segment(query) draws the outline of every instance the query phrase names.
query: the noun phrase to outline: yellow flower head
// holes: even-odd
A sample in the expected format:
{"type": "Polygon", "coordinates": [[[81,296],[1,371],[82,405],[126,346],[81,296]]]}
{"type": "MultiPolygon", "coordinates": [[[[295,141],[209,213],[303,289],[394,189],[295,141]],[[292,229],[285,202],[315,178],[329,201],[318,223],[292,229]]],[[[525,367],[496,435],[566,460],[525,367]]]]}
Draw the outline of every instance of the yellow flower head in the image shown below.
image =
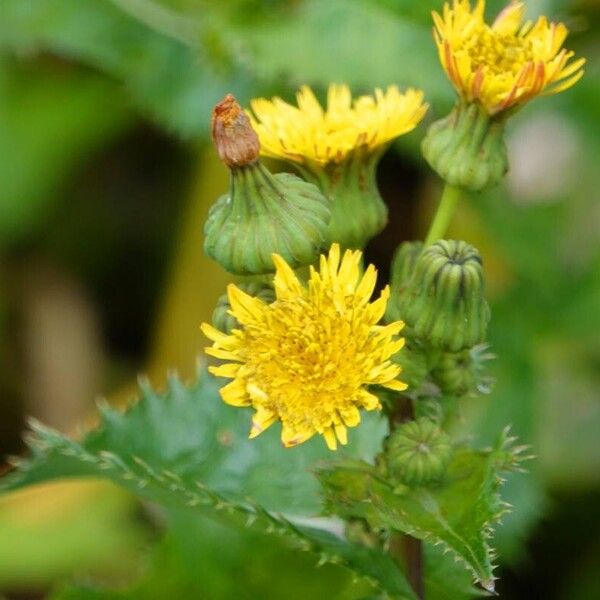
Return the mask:
{"type": "Polygon", "coordinates": [[[324,110],[309,87],[303,86],[297,94],[298,107],[292,106],[278,97],[268,100],[263,98],[252,100],[251,106],[254,113],[251,117],[253,126],[259,136],[262,155],[303,164],[323,165],[342,162],[353,150],[360,148],[370,152],[384,146],[397,137],[414,129],[423,117],[428,107],[423,102],[423,92],[411,88],[402,94],[396,86],[389,86],[385,92],[377,88],[374,95],[361,96],[353,101],[349,87],[345,85],[330,84],[327,96],[327,109],[324,110]]]}
{"type": "Polygon", "coordinates": [[[583,74],[582,67],[586,59],[570,60],[575,54],[561,47],[569,31],[563,23],[549,23],[546,17],[542,16],[534,23],[530,21],[523,23],[524,7],[523,2],[513,1],[501,12],[490,27],[484,20],[485,0],[478,0],[473,9],[469,0],[453,0],[452,7],[445,3],[442,16],[434,12],[434,36],[439,52],[441,62],[455,88],[466,102],[479,102],[491,116],[517,105],[521,105],[542,93],[553,94],[567,89],[574,85],[583,74]]]}
{"type": "Polygon", "coordinates": [[[327,257],[321,255],[319,272],[311,267],[308,285],[303,285],[286,262],[279,255],[272,255],[277,270],[274,277],[275,301],[269,304],[247,294],[231,283],[228,288],[231,313],[242,325],[228,336],[205,322],[201,329],[214,343],[205,352],[229,362],[209,369],[214,375],[233,379],[220,390],[223,401],[234,406],[255,408],[249,438],[254,438],[279,419],[282,423],[281,440],[286,448],[302,443],[317,433],[323,434],[330,449],[347,442],[346,428],[358,425],[360,421],[359,407],[368,410],[381,409],[379,399],[366,388],[374,384],[398,391],[406,389],[407,385],[396,379],[401,369],[389,360],[403,347],[404,339],[396,337],[404,325],[400,321],[383,326],[377,324],[384,315],[390,288],[385,288],[377,301],[370,302],[376,280],[376,270],[371,264],[361,277],[361,252],[347,250],[340,261],[340,246],[333,244],[327,257]]]}

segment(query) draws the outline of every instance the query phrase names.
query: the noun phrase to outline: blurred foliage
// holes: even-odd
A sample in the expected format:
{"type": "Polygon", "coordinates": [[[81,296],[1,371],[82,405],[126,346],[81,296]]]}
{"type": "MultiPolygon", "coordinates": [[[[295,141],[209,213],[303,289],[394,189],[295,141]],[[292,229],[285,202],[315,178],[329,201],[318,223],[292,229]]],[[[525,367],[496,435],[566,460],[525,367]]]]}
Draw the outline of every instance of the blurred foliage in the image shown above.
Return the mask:
{"type": "MultiPolygon", "coordinates": [[[[228,277],[201,255],[200,226],[208,206],[226,186],[226,174],[209,151],[198,150],[206,134],[210,108],[226,92],[234,92],[244,104],[252,95],[277,94],[290,98],[298,84],[309,83],[322,90],[329,81],[347,81],[358,91],[393,83],[424,88],[434,116],[446,113],[454,96],[439,67],[430,33],[430,4],[409,0],[168,0],[3,0],[0,4],[0,276],[0,355],[3,359],[0,386],[13,399],[15,348],[8,343],[19,307],[9,275],[19,271],[18,252],[48,247],[52,236],[79,257],[81,216],[66,204],[65,190],[72,178],[139,125],[141,118],[183,141],[183,161],[194,162],[187,205],[172,202],[182,229],[173,245],[171,265],[157,309],[140,310],[155,320],[145,368],[158,385],[167,367],[176,366],[189,378],[202,341],[196,325],[208,316],[228,277]]],[[[570,46],[589,59],[586,76],[572,91],[525,108],[511,123],[509,134],[515,142],[532,137],[527,124],[546,115],[565,125],[555,140],[532,147],[549,159],[567,134],[574,140],[574,160],[560,172],[566,184],[554,194],[536,193],[555,166],[533,170],[534,192],[512,186],[469,199],[454,222],[453,234],[473,241],[485,258],[492,299],[491,342],[498,359],[492,365],[498,383],[490,397],[465,405],[459,433],[475,432],[478,444],[491,444],[499,428],[510,422],[521,440],[532,444],[539,460],[530,463],[531,474],[510,476],[504,491],[515,508],[497,531],[501,564],[526,560],[527,541],[557,493],[566,505],[575,491],[600,488],[599,405],[600,250],[597,199],[600,175],[595,163],[600,153],[600,67],[597,35],[600,13],[591,1],[530,0],[529,15],[545,13],[567,21],[573,31],[570,46]]],[[[312,596],[350,598],[369,591],[353,587],[337,567],[327,566],[313,575],[310,559],[282,548],[255,531],[171,511],[145,575],[119,592],[105,591],[94,583],[106,568],[109,588],[134,561],[133,554],[145,535],[128,515],[133,501],[106,487],[91,496],[59,486],[39,489],[58,506],[53,518],[25,519],[14,512],[21,501],[17,494],[6,498],[0,508],[4,546],[0,545],[0,586],[44,586],[73,572],[94,574],[90,591],[68,587],[55,594],[59,598],[140,598],[157,589],[157,599],[205,593],[207,597],[226,598],[242,579],[251,598],[272,590],[274,599],[313,581],[312,596]],[[267,567],[278,556],[277,576],[268,579],[267,567]],[[250,553],[257,557],[249,566],[242,559],[250,553]]],[[[121,250],[99,225],[94,237],[87,238],[86,264],[77,268],[105,294],[105,301],[120,312],[119,297],[128,293],[132,278],[157,267],[152,254],[163,252],[163,243],[151,236],[135,275],[110,283],[110,271],[122,263],[121,250]],[[101,263],[106,280],[92,273],[101,263]]],[[[543,597],[592,598],[599,584],[593,558],[598,555],[594,529],[580,555],[588,557],[564,576],[563,588],[543,597]]],[[[418,155],[419,131],[397,144],[398,157],[423,182],[428,176],[418,155]]],[[[98,192],[84,187],[79,196],[92,224],[103,222],[99,215],[120,214],[114,204],[100,212],[98,192]]],[[[435,191],[425,184],[419,188],[419,223],[424,223],[435,191]]],[[[566,548],[591,526],[582,518],[562,538],[566,548]]],[[[253,475],[256,486],[273,478],[264,464],[253,475]]],[[[410,202],[399,181],[389,202],[410,202]]],[[[241,418],[213,401],[210,406],[225,419],[241,418]]],[[[430,597],[443,598],[449,587],[432,583],[430,597]]],[[[112,395],[119,401],[131,394],[130,384],[112,395]]],[[[124,203],[130,190],[122,184],[118,197],[124,203]]],[[[436,558],[437,570],[450,580],[443,563],[436,558]]],[[[488,2],[490,15],[505,3],[488,2]]],[[[550,541],[538,557],[555,551],[550,541]]],[[[194,448],[191,427],[186,447],[194,448]]],[[[142,222],[139,245],[146,244],[142,222]]],[[[302,485],[314,486],[305,473],[302,485]]],[[[469,585],[460,582],[465,596],[469,585]]]]}
{"type": "Polygon", "coordinates": [[[0,500],[0,588],[5,589],[28,589],[70,576],[74,572],[85,572],[91,577],[125,578],[137,565],[139,552],[148,542],[148,531],[134,517],[137,511],[136,503],[127,493],[101,482],[77,482],[67,486],[53,483],[22,491],[0,500]]]}

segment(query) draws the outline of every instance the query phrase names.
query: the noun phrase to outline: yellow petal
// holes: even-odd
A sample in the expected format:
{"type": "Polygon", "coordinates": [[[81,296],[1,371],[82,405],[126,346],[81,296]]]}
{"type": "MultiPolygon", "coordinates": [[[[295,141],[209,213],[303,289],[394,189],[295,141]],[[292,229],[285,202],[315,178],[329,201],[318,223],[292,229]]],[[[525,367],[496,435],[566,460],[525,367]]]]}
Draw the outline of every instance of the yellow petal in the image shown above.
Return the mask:
{"type": "Polygon", "coordinates": [[[335,451],[337,448],[337,438],[333,428],[329,427],[323,431],[323,436],[327,445],[330,450],[335,451]]]}
{"type": "Polygon", "coordinates": [[[244,382],[239,379],[234,379],[233,381],[224,386],[220,390],[220,394],[224,402],[230,405],[238,407],[242,407],[251,405],[251,401],[246,392],[244,382]]]}
{"type": "Polygon", "coordinates": [[[276,414],[270,411],[260,408],[259,407],[252,418],[252,424],[248,439],[253,439],[262,433],[272,425],[277,419],[276,414]]]}
{"type": "Polygon", "coordinates": [[[227,288],[228,299],[231,306],[231,314],[235,316],[239,322],[245,325],[262,319],[264,315],[264,311],[266,306],[261,300],[246,293],[234,284],[229,284],[227,288]]]}

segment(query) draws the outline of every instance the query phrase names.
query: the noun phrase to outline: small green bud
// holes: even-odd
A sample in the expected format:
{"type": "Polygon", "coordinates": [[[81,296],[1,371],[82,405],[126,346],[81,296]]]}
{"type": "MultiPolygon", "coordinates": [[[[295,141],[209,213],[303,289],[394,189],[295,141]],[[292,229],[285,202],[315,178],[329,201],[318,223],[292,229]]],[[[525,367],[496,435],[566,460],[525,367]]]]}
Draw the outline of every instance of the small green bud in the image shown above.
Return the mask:
{"type": "Polygon", "coordinates": [[[472,347],[484,341],[490,314],[489,307],[484,297],[484,281],[482,263],[479,253],[474,247],[462,241],[440,240],[424,250],[417,260],[412,278],[400,297],[400,314],[407,325],[407,338],[412,337],[435,348],[453,352],[472,347]]]}
{"type": "Polygon", "coordinates": [[[410,341],[403,347],[401,351],[392,356],[392,360],[395,364],[400,365],[402,369],[401,374],[402,380],[408,384],[408,389],[413,393],[418,391],[421,385],[427,376],[429,371],[427,354],[416,341],[410,341]]]}
{"type": "Polygon", "coordinates": [[[459,103],[448,116],[433,123],[430,127],[422,143],[422,153],[429,164],[446,182],[453,186],[472,191],[480,191],[499,183],[508,170],[508,162],[503,122],[488,115],[482,107],[475,103],[469,104],[459,103]]]}
{"type": "MultiPolygon", "coordinates": [[[[212,315],[212,325],[216,328],[225,333],[230,334],[232,330],[241,327],[236,318],[229,312],[231,307],[227,293],[224,293],[219,299],[212,315]]],[[[246,283],[237,284],[237,287],[251,296],[256,297],[269,304],[275,300],[275,294],[273,288],[264,283],[255,281],[246,283]]]]}
{"type": "Polygon", "coordinates": [[[422,252],[423,244],[419,241],[407,241],[400,244],[397,248],[392,259],[391,268],[390,284],[391,292],[386,313],[386,318],[391,321],[402,320],[402,316],[400,308],[400,300],[408,284],[413,273],[416,262],[422,252]]]}
{"type": "Polygon", "coordinates": [[[452,455],[452,447],[450,438],[435,421],[425,418],[404,423],[392,432],[386,443],[385,454],[388,472],[391,477],[401,483],[414,486],[423,485],[440,480],[445,472],[452,455]]]}
{"type": "Polygon", "coordinates": [[[480,344],[472,348],[455,353],[443,353],[432,372],[433,380],[445,394],[458,397],[489,393],[494,379],[485,373],[486,363],[495,357],[488,350],[487,344],[480,344]]]}
{"type": "Polygon", "coordinates": [[[231,170],[230,192],[219,199],[211,208],[204,228],[205,238],[204,247],[206,254],[221,264],[227,270],[240,276],[275,272],[271,254],[280,254],[293,269],[308,265],[315,261],[326,242],[327,228],[331,214],[330,203],[316,187],[294,175],[285,173],[273,175],[258,161],[259,141],[246,114],[229,94],[213,111],[213,137],[220,157],[231,170]]]}
{"type": "Polygon", "coordinates": [[[339,163],[334,162],[311,168],[299,168],[305,178],[316,183],[320,189],[332,201],[332,212],[327,235],[328,244],[336,242],[345,248],[362,249],[370,239],[382,231],[387,222],[388,210],[380,195],[376,181],[376,171],[381,151],[370,152],[358,147],[339,163]]]}

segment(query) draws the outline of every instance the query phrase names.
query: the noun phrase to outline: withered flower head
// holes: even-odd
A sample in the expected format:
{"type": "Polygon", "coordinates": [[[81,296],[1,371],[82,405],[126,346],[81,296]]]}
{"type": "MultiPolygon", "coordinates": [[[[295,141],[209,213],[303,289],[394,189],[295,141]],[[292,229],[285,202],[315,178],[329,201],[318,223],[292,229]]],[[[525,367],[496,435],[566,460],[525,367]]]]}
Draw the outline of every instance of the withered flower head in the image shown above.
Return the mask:
{"type": "Polygon", "coordinates": [[[213,108],[212,119],[212,135],[214,143],[220,158],[228,167],[232,168],[246,165],[252,163],[258,158],[260,147],[258,136],[252,127],[248,117],[232,94],[228,94],[213,108]]]}

